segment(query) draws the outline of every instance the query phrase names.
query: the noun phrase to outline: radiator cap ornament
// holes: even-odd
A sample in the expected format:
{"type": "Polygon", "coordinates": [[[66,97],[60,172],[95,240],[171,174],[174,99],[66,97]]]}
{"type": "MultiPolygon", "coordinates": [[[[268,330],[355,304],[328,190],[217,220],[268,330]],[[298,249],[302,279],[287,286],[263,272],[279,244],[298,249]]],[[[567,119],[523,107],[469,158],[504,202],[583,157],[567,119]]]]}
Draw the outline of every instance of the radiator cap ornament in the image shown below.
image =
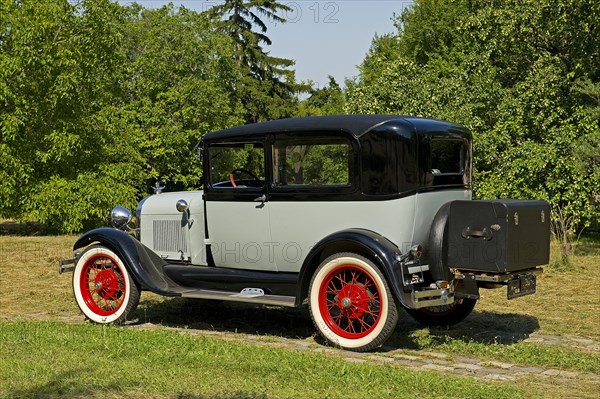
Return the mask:
{"type": "Polygon", "coordinates": [[[152,187],[154,191],[155,194],[159,194],[164,190],[165,186],[161,186],[158,180],[153,187],[152,187]]]}

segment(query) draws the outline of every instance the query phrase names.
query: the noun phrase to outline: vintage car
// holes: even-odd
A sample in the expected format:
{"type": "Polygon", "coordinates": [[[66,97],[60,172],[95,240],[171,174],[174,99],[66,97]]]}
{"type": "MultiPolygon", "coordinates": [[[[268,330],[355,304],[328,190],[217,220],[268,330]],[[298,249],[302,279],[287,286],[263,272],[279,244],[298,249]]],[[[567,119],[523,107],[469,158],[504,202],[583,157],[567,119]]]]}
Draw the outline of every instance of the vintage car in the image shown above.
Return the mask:
{"type": "Polygon", "coordinates": [[[542,201],[505,200],[471,201],[472,137],[465,127],[444,121],[415,117],[380,115],[347,115],[279,120],[236,127],[206,134],[198,145],[203,162],[202,191],[160,193],[144,198],[136,208],[136,226],[130,227],[132,216],[126,208],[116,207],[111,215],[114,228],[99,228],[83,234],[74,244],[75,258],[60,261],[60,272],[73,271],[73,288],[77,304],[88,319],[100,324],[124,322],[136,307],[142,290],[161,295],[296,307],[307,304],[316,329],[334,346],[357,351],[368,351],[383,344],[396,327],[400,308],[425,325],[453,325],[469,315],[479,297],[479,289],[507,286],[508,299],[536,292],[536,276],[549,258],[549,205],[542,201]]]}

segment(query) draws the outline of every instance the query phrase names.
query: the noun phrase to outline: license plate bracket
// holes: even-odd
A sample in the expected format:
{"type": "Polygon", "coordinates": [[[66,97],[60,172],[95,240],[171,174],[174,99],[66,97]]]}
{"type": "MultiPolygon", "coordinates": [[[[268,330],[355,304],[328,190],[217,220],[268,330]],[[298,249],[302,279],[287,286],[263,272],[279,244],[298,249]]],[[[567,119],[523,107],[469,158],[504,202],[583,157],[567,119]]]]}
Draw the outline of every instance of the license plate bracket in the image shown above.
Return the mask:
{"type": "Polygon", "coordinates": [[[508,300],[528,295],[534,294],[536,291],[536,280],[537,280],[535,275],[527,275],[508,281],[507,298],[508,300]]]}

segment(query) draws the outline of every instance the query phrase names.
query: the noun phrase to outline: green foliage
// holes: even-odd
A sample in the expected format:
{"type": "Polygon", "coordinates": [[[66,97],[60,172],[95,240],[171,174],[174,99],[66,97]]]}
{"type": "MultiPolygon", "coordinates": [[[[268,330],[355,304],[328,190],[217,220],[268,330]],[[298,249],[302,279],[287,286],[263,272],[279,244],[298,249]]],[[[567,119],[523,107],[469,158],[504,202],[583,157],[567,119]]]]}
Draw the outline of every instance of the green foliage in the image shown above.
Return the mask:
{"type": "Polygon", "coordinates": [[[1,113],[0,178],[3,183],[0,192],[0,215],[55,223],[62,231],[74,231],[105,218],[109,201],[132,206],[141,171],[135,159],[127,159],[126,155],[137,153],[129,147],[127,133],[116,132],[106,121],[111,117],[109,109],[120,89],[119,82],[123,77],[122,68],[125,58],[122,50],[124,9],[108,1],[83,1],[76,6],[61,0],[52,0],[41,3],[30,1],[16,2],[3,0],[3,30],[0,45],[0,99],[1,113]]]}
{"type": "Polygon", "coordinates": [[[192,150],[204,133],[242,123],[242,107],[234,91],[234,83],[240,74],[233,59],[229,38],[220,34],[206,16],[182,8],[174,11],[170,6],[155,10],[138,10],[127,23],[127,49],[130,62],[127,66],[128,79],[125,87],[127,98],[121,117],[123,123],[136,131],[136,136],[140,137],[139,148],[145,163],[146,183],[149,187],[153,181],[159,179],[171,188],[187,189],[198,188],[201,174],[201,164],[192,150]]]}
{"type": "Polygon", "coordinates": [[[332,76],[328,76],[329,81],[327,85],[320,89],[312,89],[310,97],[298,104],[298,109],[295,116],[301,117],[306,116],[337,115],[344,114],[345,99],[343,90],[332,76]]]}
{"type": "Polygon", "coordinates": [[[156,179],[180,189],[197,188],[201,170],[193,149],[203,133],[241,123],[242,109],[234,91],[234,82],[240,75],[232,59],[230,39],[220,34],[208,18],[182,8],[176,11],[169,6],[155,11],[143,10],[138,6],[123,7],[108,0],[73,2],[65,0],[51,0],[43,2],[2,0],[0,27],[0,181],[0,216],[49,223],[66,232],[73,232],[105,223],[110,209],[117,204],[132,208],[156,179]]]}
{"type": "Polygon", "coordinates": [[[415,114],[456,121],[469,127],[474,133],[475,195],[480,198],[511,197],[548,200],[552,204],[556,232],[566,236],[600,218],[599,119],[598,90],[600,79],[600,36],[597,31],[600,20],[600,4],[592,1],[569,0],[557,1],[541,0],[497,2],[457,0],[419,0],[398,18],[396,34],[376,38],[362,66],[358,80],[349,83],[346,112],[415,114]]]}
{"type": "Polygon", "coordinates": [[[242,102],[245,112],[245,121],[249,123],[288,117],[292,116],[297,102],[296,95],[309,89],[308,85],[296,83],[294,70],[288,69],[294,65],[293,60],[271,56],[262,46],[272,44],[270,38],[266,35],[267,27],[261,17],[280,23],[286,22],[278,13],[291,10],[288,5],[272,0],[225,0],[222,4],[216,5],[206,13],[219,22],[222,31],[232,39],[233,56],[241,75],[234,85],[238,97],[242,102]]]}

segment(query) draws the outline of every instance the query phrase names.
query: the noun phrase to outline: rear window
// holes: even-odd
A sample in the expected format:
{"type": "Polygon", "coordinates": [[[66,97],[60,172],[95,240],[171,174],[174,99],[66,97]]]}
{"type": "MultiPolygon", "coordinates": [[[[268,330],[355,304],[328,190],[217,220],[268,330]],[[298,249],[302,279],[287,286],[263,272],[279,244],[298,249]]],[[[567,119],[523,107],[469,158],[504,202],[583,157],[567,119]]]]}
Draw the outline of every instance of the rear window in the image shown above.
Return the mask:
{"type": "Polygon", "coordinates": [[[431,142],[431,172],[434,176],[442,174],[463,174],[465,170],[466,144],[463,140],[453,140],[433,139],[431,142]]]}
{"type": "Polygon", "coordinates": [[[467,139],[453,138],[434,137],[424,143],[424,151],[422,154],[426,160],[422,164],[425,169],[425,173],[424,186],[470,186],[470,175],[471,155],[470,143],[467,139]]]}

